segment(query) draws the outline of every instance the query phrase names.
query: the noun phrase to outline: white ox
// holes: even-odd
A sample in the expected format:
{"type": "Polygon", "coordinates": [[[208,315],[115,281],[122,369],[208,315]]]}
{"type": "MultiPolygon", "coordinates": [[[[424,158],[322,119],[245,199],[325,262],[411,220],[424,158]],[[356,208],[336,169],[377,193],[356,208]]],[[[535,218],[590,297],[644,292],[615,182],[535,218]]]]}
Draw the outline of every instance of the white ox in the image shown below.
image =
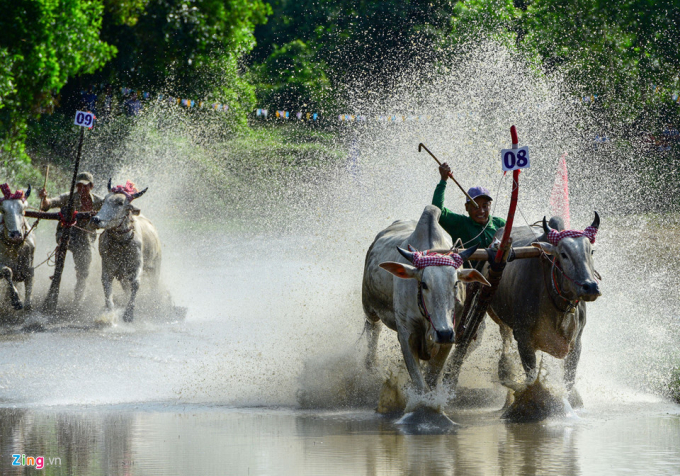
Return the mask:
{"type": "Polygon", "coordinates": [[[28,224],[24,216],[26,205],[26,199],[30,196],[31,190],[30,184],[25,193],[18,191],[14,194],[9,194],[9,187],[5,184],[1,186],[4,197],[0,198],[2,213],[1,219],[3,224],[2,237],[0,241],[0,274],[9,284],[9,296],[13,307],[18,310],[23,308],[30,309],[34,270],[33,265],[35,246],[34,238],[29,232],[28,224]],[[14,282],[24,282],[25,288],[25,298],[22,304],[14,282]]]}
{"type": "MultiPolygon", "coordinates": [[[[362,302],[366,317],[369,351],[365,362],[370,369],[375,361],[378,337],[383,323],[396,332],[410,377],[417,390],[423,392],[435,387],[441,381],[441,371],[454,341],[453,322],[462,311],[464,287],[458,283],[475,281],[490,285],[478,271],[471,269],[457,269],[452,266],[430,266],[420,269],[408,263],[413,260],[413,253],[404,250],[410,245],[417,250],[444,249],[451,248],[452,244],[449,236],[438,223],[441,211],[436,206],[428,205],[417,223],[413,221],[397,221],[378,234],[368,251],[365,263],[362,291],[362,302]],[[425,379],[422,374],[419,360],[429,361],[425,379]]],[[[476,250],[472,247],[461,256],[464,261],[476,250]]]]}
{"type": "Polygon", "coordinates": [[[107,187],[109,192],[105,198],[100,211],[90,220],[96,227],[104,230],[99,239],[99,251],[102,261],[102,281],[105,297],[106,309],[113,310],[112,283],[114,278],[119,280],[124,288],[130,292],[130,297],[123,316],[124,322],[131,322],[133,318],[136,295],[138,291],[143,273],[150,278],[151,285],[155,288],[158,283],[161,261],[161,244],[156,228],[131,202],[145,193],[147,189],[137,192],[118,187],[112,188],[110,179],[107,187]]]}

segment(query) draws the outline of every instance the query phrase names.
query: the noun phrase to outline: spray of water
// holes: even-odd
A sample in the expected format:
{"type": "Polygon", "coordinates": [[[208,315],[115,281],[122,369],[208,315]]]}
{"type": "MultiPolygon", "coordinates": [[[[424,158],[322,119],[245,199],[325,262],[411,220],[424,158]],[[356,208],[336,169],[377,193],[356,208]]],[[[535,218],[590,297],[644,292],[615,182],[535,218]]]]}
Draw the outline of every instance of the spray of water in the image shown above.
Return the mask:
{"type": "MultiPolygon", "coordinates": [[[[376,234],[396,219],[416,219],[431,199],[438,177],[436,164],[416,147],[421,141],[447,163],[465,186],[483,185],[493,190],[496,215],[504,216],[509,203],[510,181],[501,184],[499,149],[510,146],[509,126],[517,125],[521,144],[531,147],[531,168],[521,174],[518,226],[550,214],[548,201],[559,156],[568,151],[573,227],[584,228],[598,209],[603,219],[594,262],[603,277],[601,298],[589,306],[577,384],[586,402],[635,399],[660,389],[675,363],[670,355],[680,342],[678,299],[667,290],[676,288],[679,279],[672,261],[658,259],[667,248],[664,232],[678,225],[645,213],[655,190],[628,166],[641,151],[632,147],[598,148],[591,141],[598,132],[597,120],[570,99],[569,87],[557,78],[546,78],[506,48],[489,41],[435,71],[427,65],[406,73],[394,90],[375,93],[356,87],[349,99],[354,114],[364,114],[371,120],[349,126],[315,144],[291,144],[295,156],[268,138],[268,129],[261,129],[257,140],[225,135],[218,123],[201,115],[188,115],[159,106],[150,109],[121,137],[93,136],[84,158],[84,168],[94,170],[102,185],[109,174],[117,184],[129,179],[150,190],[137,204],[157,224],[164,246],[163,280],[176,304],[188,308],[186,321],[151,326],[142,314],[133,326],[116,326],[95,332],[76,332],[17,337],[0,345],[6,367],[0,379],[0,398],[8,402],[53,403],[103,403],[137,401],[212,402],[229,405],[287,405],[324,408],[376,404],[385,374],[396,371],[402,360],[394,332],[383,331],[380,343],[381,371],[370,375],[362,366],[365,349],[360,289],[365,253],[376,234]],[[378,114],[398,116],[396,123],[373,121],[378,114]]],[[[493,387],[500,344],[494,325],[489,324],[480,347],[463,367],[462,385],[493,387]]],[[[96,317],[103,305],[95,264],[86,314],[96,317]]],[[[449,187],[445,206],[462,214],[464,199],[455,188],[449,187]]],[[[52,246],[51,232],[41,231],[37,258],[52,246]]],[[[45,282],[47,272],[39,271],[38,280],[45,282]]]]}

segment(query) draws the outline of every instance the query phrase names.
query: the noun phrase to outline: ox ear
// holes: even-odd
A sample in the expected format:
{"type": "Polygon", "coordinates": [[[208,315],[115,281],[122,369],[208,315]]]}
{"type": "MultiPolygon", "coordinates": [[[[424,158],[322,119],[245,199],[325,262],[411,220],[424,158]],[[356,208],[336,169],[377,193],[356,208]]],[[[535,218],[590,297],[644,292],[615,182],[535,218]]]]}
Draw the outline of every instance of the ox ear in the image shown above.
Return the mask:
{"type": "Polygon", "coordinates": [[[415,267],[410,265],[394,262],[384,262],[379,265],[381,268],[402,279],[416,279],[419,270],[415,267]]]}
{"type": "Polygon", "coordinates": [[[476,281],[486,286],[491,286],[489,282],[486,279],[480,272],[475,269],[463,269],[458,271],[458,275],[460,280],[467,283],[476,281]]]}
{"type": "Polygon", "coordinates": [[[28,199],[31,193],[31,186],[32,185],[28,184],[28,187],[23,198],[28,199]]]}
{"type": "Polygon", "coordinates": [[[531,244],[532,247],[538,248],[542,250],[544,252],[549,255],[553,255],[557,254],[557,251],[555,246],[551,244],[542,242],[536,242],[531,244]]]}
{"type": "Polygon", "coordinates": [[[139,214],[140,216],[141,210],[133,205],[129,204],[128,203],[128,208],[132,214],[133,215],[138,216],[139,214]]]}

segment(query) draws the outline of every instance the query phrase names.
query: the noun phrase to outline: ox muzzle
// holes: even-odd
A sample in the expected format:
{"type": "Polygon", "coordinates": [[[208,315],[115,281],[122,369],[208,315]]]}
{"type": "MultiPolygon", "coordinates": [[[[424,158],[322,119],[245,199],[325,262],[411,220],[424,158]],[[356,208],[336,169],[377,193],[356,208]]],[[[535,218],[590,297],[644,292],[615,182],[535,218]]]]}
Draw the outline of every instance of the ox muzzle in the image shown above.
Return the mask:
{"type": "Polygon", "coordinates": [[[581,284],[579,292],[579,299],[588,302],[594,301],[601,296],[601,292],[598,283],[594,281],[589,281],[581,284]]]}
{"type": "Polygon", "coordinates": [[[454,344],[454,332],[452,328],[447,329],[441,330],[434,329],[434,342],[438,344],[454,344]]]}

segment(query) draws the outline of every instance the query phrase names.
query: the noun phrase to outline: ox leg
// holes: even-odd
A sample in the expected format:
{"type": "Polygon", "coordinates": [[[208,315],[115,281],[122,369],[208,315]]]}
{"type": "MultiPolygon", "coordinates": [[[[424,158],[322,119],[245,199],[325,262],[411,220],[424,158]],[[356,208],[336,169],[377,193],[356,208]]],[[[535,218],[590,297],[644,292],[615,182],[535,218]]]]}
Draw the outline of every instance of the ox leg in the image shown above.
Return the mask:
{"type": "Polygon", "coordinates": [[[20,310],[23,308],[23,304],[20,299],[18,292],[14,284],[13,279],[13,273],[10,268],[5,266],[1,269],[2,277],[7,281],[9,288],[9,295],[12,305],[15,310],[20,310]]]}
{"type": "Polygon", "coordinates": [[[456,344],[451,361],[445,376],[444,380],[447,386],[451,387],[452,390],[456,390],[461,369],[465,358],[468,352],[469,343],[462,343],[460,344],[456,344]]]}
{"type": "Polygon", "coordinates": [[[534,383],[538,376],[538,369],[536,359],[536,354],[534,349],[530,344],[530,336],[528,333],[515,331],[514,335],[518,345],[518,350],[526,376],[525,385],[530,385],[534,383]]]}
{"type": "Polygon", "coordinates": [[[382,322],[379,320],[375,321],[367,316],[366,315],[364,331],[367,333],[368,351],[365,361],[366,368],[370,371],[374,370],[376,365],[378,340],[382,327],[382,322]]]}
{"type": "Polygon", "coordinates": [[[89,270],[92,258],[92,254],[88,238],[86,237],[76,237],[74,245],[72,249],[76,272],[76,283],[74,293],[74,300],[76,304],[81,302],[84,296],[86,286],[86,282],[89,275],[89,270]]]}
{"type": "Polygon", "coordinates": [[[103,266],[101,279],[103,287],[104,294],[105,300],[105,306],[108,311],[112,310],[114,306],[113,307],[112,290],[113,276],[106,268],[106,266],[103,266]]]}
{"type": "Polygon", "coordinates": [[[414,351],[411,346],[409,340],[409,332],[397,323],[397,332],[399,341],[406,366],[412,381],[418,392],[425,393],[428,388],[425,382],[420,368],[419,361],[416,357],[414,351]]]}
{"type": "Polygon", "coordinates": [[[127,305],[122,319],[126,322],[132,322],[133,318],[134,310],[136,295],[138,291],[139,287],[139,277],[137,277],[130,282],[130,298],[127,305]]]}
{"type": "Polygon", "coordinates": [[[577,367],[580,359],[581,347],[581,339],[585,321],[585,305],[583,309],[579,309],[579,317],[580,329],[573,346],[566,357],[564,363],[564,377],[566,390],[568,391],[568,401],[573,408],[579,408],[583,406],[583,402],[578,392],[574,387],[577,367]]]}
{"type": "Polygon", "coordinates": [[[34,268],[30,268],[30,270],[24,282],[25,290],[24,309],[29,310],[33,307],[31,302],[33,285],[34,272],[34,268]]]}
{"type": "Polygon", "coordinates": [[[440,345],[439,352],[429,360],[425,376],[425,380],[431,389],[436,388],[441,382],[443,374],[442,370],[445,364],[451,349],[451,345],[440,345]]]}
{"type": "Polygon", "coordinates": [[[514,390],[521,390],[522,386],[516,383],[514,380],[513,364],[510,357],[510,354],[512,342],[512,329],[500,321],[499,321],[499,329],[502,340],[502,351],[498,366],[498,377],[501,384],[502,385],[508,388],[505,403],[503,407],[505,409],[509,407],[514,401],[514,390]]]}

